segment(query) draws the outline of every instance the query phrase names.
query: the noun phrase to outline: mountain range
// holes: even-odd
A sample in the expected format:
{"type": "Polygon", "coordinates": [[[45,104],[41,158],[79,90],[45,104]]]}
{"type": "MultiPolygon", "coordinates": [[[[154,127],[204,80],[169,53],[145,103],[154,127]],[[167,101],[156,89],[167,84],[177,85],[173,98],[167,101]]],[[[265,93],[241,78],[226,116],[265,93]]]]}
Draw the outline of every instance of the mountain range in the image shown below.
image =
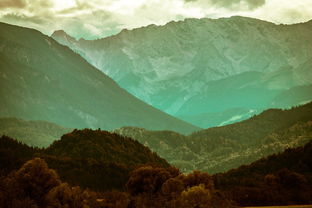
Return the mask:
{"type": "Polygon", "coordinates": [[[287,110],[277,109],[269,109],[256,116],[254,116],[246,120],[232,124],[219,127],[214,127],[195,132],[187,136],[182,135],[175,132],[167,131],[149,131],[141,128],[133,127],[125,127],[115,130],[113,132],[133,138],[144,144],[164,158],[171,164],[180,168],[182,171],[189,172],[195,169],[212,173],[222,172],[244,165],[271,154],[281,152],[288,148],[301,146],[312,140],[312,102],[307,104],[287,110]]]}
{"type": "Polygon", "coordinates": [[[159,26],[153,25],[131,30],[122,30],[119,34],[95,40],[75,39],[62,30],[55,31],[51,37],[33,29],[0,23],[0,207],[88,207],[92,208],[109,207],[198,207],[225,208],[301,204],[312,204],[312,49],[312,21],[290,25],[279,25],[251,18],[235,16],[230,18],[210,19],[188,19],[159,26]]]}
{"type": "Polygon", "coordinates": [[[56,123],[59,125],[70,128],[100,128],[110,130],[124,126],[140,126],[148,129],[161,130],[172,130],[184,133],[191,133],[199,128],[173,117],[147,104],[136,98],[120,87],[113,80],[91,65],[80,56],[68,48],[59,44],[54,40],[36,30],[0,23],[0,115],[2,117],[15,117],[28,120],[42,120],[56,123]]]}
{"type": "MultiPolygon", "coordinates": [[[[67,47],[61,45],[49,37],[35,30],[4,24],[0,24],[1,63],[1,99],[0,117],[15,117],[28,120],[45,120],[65,127],[60,132],[69,128],[102,128],[110,130],[117,129],[113,132],[134,138],[158,153],[172,164],[187,172],[197,169],[212,173],[224,171],[255,160],[266,155],[283,150],[289,146],[294,147],[305,143],[310,139],[311,117],[311,103],[288,110],[268,110],[243,122],[227,125],[239,119],[244,119],[244,116],[238,117],[237,112],[248,117],[260,110],[252,110],[245,106],[227,111],[222,114],[215,113],[215,117],[223,116],[217,122],[227,126],[211,128],[202,131],[198,128],[162,112],[139,100],[120,87],[110,78],[92,66],[79,55],[67,47]],[[188,136],[182,135],[194,132],[188,136]],[[228,118],[230,114],[234,119],[228,118]]],[[[207,89],[215,93],[215,102],[226,102],[229,98],[235,102],[240,102],[238,97],[249,97],[251,102],[259,104],[264,101],[259,90],[249,86],[245,88],[235,87],[246,84],[246,80],[257,80],[264,72],[250,71],[212,81],[207,89]],[[225,96],[221,92],[225,89],[230,93],[230,97],[225,96]],[[239,88],[243,91],[234,91],[239,88]],[[248,94],[251,90],[255,93],[248,94]]],[[[311,85],[300,85],[283,91],[275,100],[276,105],[291,105],[294,100],[298,103],[309,100],[311,85]]],[[[27,142],[27,131],[19,140],[34,146],[46,146],[55,140],[55,135],[44,141],[39,139],[37,135],[30,135],[38,138],[27,142]]],[[[296,72],[301,81],[305,79],[307,84],[310,78],[305,76],[309,71],[309,67],[305,70],[296,72]]],[[[256,20],[236,17],[231,19],[220,19],[224,21],[254,21],[256,20]]],[[[210,121],[213,113],[199,114],[204,120],[206,114],[210,121]]],[[[295,26],[305,30],[309,22],[295,26]]],[[[262,24],[274,27],[283,27],[264,22],[262,24]]],[[[206,99],[198,103],[203,103],[210,101],[209,97],[201,96],[206,99]]],[[[193,103],[194,109],[201,109],[193,103]]],[[[283,72],[284,76],[289,78],[288,74],[283,72]]],[[[11,121],[2,120],[4,124],[11,121]]],[[[277,78],[282,74],[275,73],[277,78]]],[[[185,22],[167,24],[181,24],[185,22]]],[[[259,87],[264,85],[257,83],[259,87]]],[[[270,96],[268,92],[264,96],[270,96]]]]}
{"type": "Polygon", "coordinates": [[[205,128],[232,123],[248,118],[257,113],[269,108],[280,107],[285,108],[300,104],[304,104],[312,99],[311,89],[312,79],[312,21],[304,23],[289,25],[279,25],[251,18],[235,16],[230,18],[210,19],[187,19],[183,21],[170,22],[163,26],[152,25],[132,30],[123,30],[116,35],[95,40],[75,39],[61,30],[53,32],[52,37],[60,43],[69,47],[117,82],[122,87],[135,96],[157,108],[200,127],[205,128]],[[309,90],[298,90],[298,88],[304,88],[309,90]],[[286,102],[281,102],[281,96],[286,102]]]}
{"type": "MultiPolygon", "coordinates": [[[[220,127],[215,127],[195,132],[187,136],[173,131],[152,131],[137,127],[124,127],[113,130],[114,133],[133,138],[167,160],[170,164],[179,168],[184,172],[190,172],[195,169],[212,173],[223,172],[254,161],[260,158],[274,153],[278,153],[288,148],[297,147],[303,145],[312,140],[312,102],[304,105],[287,110],[275,109],[269,109],[258,115],[244,121],[220,127]]],[[[21,119],[11,118],[0,118],[0,135],[4,135],[9,136],[32,147],[47,147],[60,138],[64,134],[73,130],[49,122],[41,121],[26,121],[21,119]]]]}

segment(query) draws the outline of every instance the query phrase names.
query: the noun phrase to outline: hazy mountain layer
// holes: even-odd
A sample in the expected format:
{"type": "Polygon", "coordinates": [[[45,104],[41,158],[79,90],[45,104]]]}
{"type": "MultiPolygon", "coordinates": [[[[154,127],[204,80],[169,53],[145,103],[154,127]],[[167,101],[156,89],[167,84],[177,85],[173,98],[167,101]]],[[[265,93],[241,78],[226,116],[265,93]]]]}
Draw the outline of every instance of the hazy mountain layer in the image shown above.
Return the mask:
{"type": "MultiPolygon", "coordinates": [[[[246,108],[252,111],[275,107],[272,103],[278,95],[293,87],[312,84],[312,21],[306,23],[291,25],[279,25],[254,19],[241,17],[216,19],[189,19],[178,22],[171,22],[163,26],[152,25],[134,30],[124,30],[117,35],[101,39],[90,41],[82,39],[78,41],[70,37],[63,31],[57,31],[51,36],[61,43],[68,46],[80,54],[92,64],[103,71],[116,81],[129,92],[156,107],[173,115],[177,115],[189,121],[206,127],[212,124],[200,114],[223,112],[233,109],[246,108]],[[199,122],[194,122],[194,115],[199,122]]],[[[292,105],[305,101],[306,97],[302,98],[289,96],[292,105]]],[[[307,100],[312,100],[311,93],[307,100]]],[[[219,123],[230,119],[229,117],[219,123]]]]}
{"type": "Polygon", "coordinates": [[[58,139],[63,135],[71,131],[73,129],[62,127],[53,123],[48,122],[44,121],[26,121],[21,119],[13,118],[0,118],[0,136],[5,135],[14,138],[18,138],[18,142],[19,141],[30,146],[45,147],[49,146],[52,142],[58,139]]]}
{"type": "Polygon", "coordinates": [[[312,102],[305,105],[287,110],[271,109],[264,112],[247,120],[233,124],[220,127],[216,127],[196,132],[188,136],[184,136],[174,132],[164,131],[149,131],[133,127],[127,127],[115,130],[116,133],[134,138],[150,148],[164,158],[170,163],[177,166],[184,171],[189,171],[197,169],[211,173],[222,172],[239,166],[243,164],[247,164],[267,155],[282,151],[287,148],[300,146],[312,140],[312,102]]]}
{"type": "Polygon", "coordinates": [[[0,116],[21,118],[29,120],[44,120],[56,123],[65,127],[78,128],[83,128],[88,127],[95,128],[112,129],[124,126],[130,125],[142,127],[149,129],[160,130],[168,129],[177,131],[183,133],[189,133],[198,129],[191,125],[166,114],[150,106],[139,100],[120,87],[111,79],[88,63],[80,56],[68,48],[59,44],[51,38],[42,34],[38,31],[1,23],[0,28],[0,116]]]}

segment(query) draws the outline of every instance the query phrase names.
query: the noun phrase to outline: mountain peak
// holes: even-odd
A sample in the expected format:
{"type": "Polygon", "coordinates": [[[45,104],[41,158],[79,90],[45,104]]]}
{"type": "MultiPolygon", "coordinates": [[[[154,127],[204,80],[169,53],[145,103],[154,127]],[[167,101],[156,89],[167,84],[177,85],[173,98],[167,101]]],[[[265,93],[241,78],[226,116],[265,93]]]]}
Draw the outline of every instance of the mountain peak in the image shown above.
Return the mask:
{"type": "Polygon", "coordinates": [[[53,32],[51,36],[52,38],[57,40],[59,41],[61,40],[69,42],[77,41],[76,39],[68,34],[63,30],[57,30],[53,32]]]}
{"type": "Polygon", "coordinates": [[[69,35],[63,30],[56,30],[56,32],[55,30],[51,36],[62,36],[67,35],[65,36],[69,35]]]}

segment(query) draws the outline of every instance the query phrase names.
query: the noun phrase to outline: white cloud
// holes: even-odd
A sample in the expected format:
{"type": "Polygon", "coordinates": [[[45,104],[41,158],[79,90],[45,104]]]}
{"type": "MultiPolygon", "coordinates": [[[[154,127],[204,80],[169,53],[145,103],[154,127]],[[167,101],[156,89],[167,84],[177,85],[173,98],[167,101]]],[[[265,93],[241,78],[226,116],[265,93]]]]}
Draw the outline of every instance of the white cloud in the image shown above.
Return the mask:
{"type": "Polygon", "coordinates": [[[214,18],[238,15],[253,17],[278,23],[294,23],[306,21],[312,19],[312,0],[284,0],[281,4],[281,0],[161,0],[101,0],[0,0],[0,21],[36,28],[47,34],[51,34],[54,30],[63,29],[78,38],[83,37],[88,39],[92,39],[114,34],[125,28],[131,29],[152,24],[164,24],[173,20],[179,20],[191,17],[197,18],[206,17],[214,18]]]}
{"type": "Polygon", "coordinates": [[[295,23],[304,22],[312,19],[312,0],[283,1],[281,4],[281,0],[269,0],[271,1],[267,1],[267,3],[264,7],[253,13],[249,13],[250,16],[252,16],[270,21],[278,23],[284,23],[288,24],[295,23]]]}

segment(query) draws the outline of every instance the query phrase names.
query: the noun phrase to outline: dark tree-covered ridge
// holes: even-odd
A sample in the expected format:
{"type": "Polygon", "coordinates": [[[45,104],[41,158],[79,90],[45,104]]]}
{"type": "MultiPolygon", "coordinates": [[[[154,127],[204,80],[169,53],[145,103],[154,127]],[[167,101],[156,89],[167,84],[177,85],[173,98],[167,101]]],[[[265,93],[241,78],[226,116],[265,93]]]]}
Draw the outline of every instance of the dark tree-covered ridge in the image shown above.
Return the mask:
{"type": "Polygon", "coordinates": [[[229,197],[236,201],[240,206],[263,206],[267,205],[312,204],[312,165],[311,161],[312,155],[312,141],[304,146],[296,148],[288,149],[283,152],[278,154],[274,154],[256,161],[249,165],[245,165],[221,174],[214,175],[214,180],[216,188],[223,190],[227,193],[229,197]]]}
{"type": "Polygon", "coordinates": [[[75,130],[70,133],[64,135],[60,140],[56,141],[46,149],[33,148],[28,146],[8,137],[4,136],[0,137],[0,164],[2,176],[8,174],[10,171],[15,170],[28,160],[34,157],[39,157],[45,159],[49,166],[58,172],[62,180],[68,182],[73,185],[77,185],[90,188],[97,190],[122,189],[126,182],[129,176],[129,172],[138,166],[149,164],[154,166],[165,167],[170,166],[166,161],[135,140],[105,131],[97,130],[85,129],[83,130],[75,130]]]}
{"type": "Polygon", "coordinates": [[[169,163],[178,167],[185,172],[190,172],[195,169],[212,173],[223,172],[252,162],[268,155],[284,151],[286,148],[302,146],[311,140],[312,136],[312,102],[303,105],[294,107],[290,109],[269,109],[256,116],[244,121],[220,127],[214,127],[199,131],[187,136],[182,135],[175,132],[167,131],[149,131],[141,128],[131,127],[126,127],[115,130],[116,133],[134,138],[150,148],[168,161],[169,163]]]}

